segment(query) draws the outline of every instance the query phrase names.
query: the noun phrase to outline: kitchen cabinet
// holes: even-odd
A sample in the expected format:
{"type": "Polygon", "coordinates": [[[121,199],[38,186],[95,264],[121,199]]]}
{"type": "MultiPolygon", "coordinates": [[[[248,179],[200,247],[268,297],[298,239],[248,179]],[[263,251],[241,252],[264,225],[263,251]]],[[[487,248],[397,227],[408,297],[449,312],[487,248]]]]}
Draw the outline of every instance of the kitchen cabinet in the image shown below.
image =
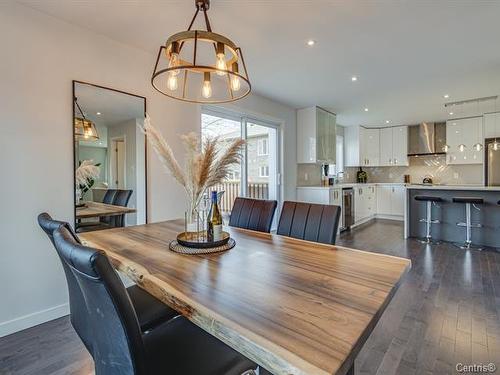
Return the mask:
{"type": "Polygon", "coordinates": [[[374,216],[376,213],[376,189],[374,185],[360,186],[358,185],[354,187],[354,197],[355,219],[355,223],[359,223],[359,222],[374,216]]]}
{"type": "Polygon", "coordinates": [[[378,166],[380,162],[380,129],[366,128],[359,126],[354,126],[344,128],[345,156],[345,166],[351,167],[364,166],[378,166]]]}
{"type": "Polygon", "coordinates": [[[302,202],[322,204],[329,204],[330,198],[329,188],[302,187],[297,189],[297,201],[302,202]]]}
{"type": "Polygon", "coordinates": [[[400,126],[396,127],[380,128],[380,166],[408,166],[409,164],[407,155],[408,151],[408,126],[400,126]]]}
{"type": "Polygon", "coordinates": [[[489,138],[500,138],[500,112],[495,112],[497,113],[490,113],[483,115],[484,131],[484,138],[488,139],[489,138]]]}
{"type": "Polygon", "coordinates": [[[472,147],[477,143],[482,143],[484,147],[483,128],[483,118],[482,117],[475,117],[462,119],[448,120],[446,126],[446,141],[449,148],[447,153],[446,162],[448,165],[461,164],[482,164],[484,157],[483,158],[484,150],[478,151],[472,147]],[[461,144],[466,145],[463,151],[458,150],[461,144]]]}
{"type": "Polygon", "coordinates": [[[335,189],[330,189],[330,195],[329,204],[334,205],[336,205],[342,207],[342,203],[343,195],[342,188],[333,188],[335,189]]]}
{"type": "Polygon", "coordinates": [[[297,115],[297,163],[322,163],[335,164],[336,160],[336,115],[330,112],[324,110],[318,107],[311,107],[298,110],[297,115]]]}
{"type": "Polygon", "coordinates": [[[402,185],[378,185],[376,190],[377,212],[378,215],[387,216],[404,216],[405,187],[402,185]]]}

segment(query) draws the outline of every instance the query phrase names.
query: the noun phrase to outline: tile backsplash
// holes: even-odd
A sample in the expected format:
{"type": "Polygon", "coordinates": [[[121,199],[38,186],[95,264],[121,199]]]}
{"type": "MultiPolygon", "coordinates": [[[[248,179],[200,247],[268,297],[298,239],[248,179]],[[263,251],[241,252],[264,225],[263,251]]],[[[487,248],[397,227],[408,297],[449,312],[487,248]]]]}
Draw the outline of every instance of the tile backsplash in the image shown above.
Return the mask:
{"type": "MultiPolygon", "coordinates": [[[[424,177],[428,176],[432,177],[434,183],[447,184],[476,184],[481,185],[483,182],[483,164],[469,165],[447,165],[444,154],[443,156],[410,157],[410,165],[407,167],[362,167],[368,173],[368,182],[404,182],[404,175],[409,173],[412,183],[421,183],[424,177]]],[[[321,182],[321,167],[318,165],[306,164],[298,164],[297,183],[298,186],[308,186],[319,185],[321,182]]],[[[355,182],[356,178],[356,173],[359,168],[353,167],[345,167],[344,182],[355,182]]]]}

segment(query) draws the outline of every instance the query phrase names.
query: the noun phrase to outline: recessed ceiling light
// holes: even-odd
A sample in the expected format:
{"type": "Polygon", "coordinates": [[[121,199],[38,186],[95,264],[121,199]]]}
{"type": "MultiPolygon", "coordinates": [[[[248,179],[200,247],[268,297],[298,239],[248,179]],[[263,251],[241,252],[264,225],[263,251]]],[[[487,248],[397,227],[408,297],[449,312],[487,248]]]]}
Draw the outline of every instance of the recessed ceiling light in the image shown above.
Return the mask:
{"type": "Polygon", "coordinates": [[[358,77],[357,79],[357,76],[352,76],[351,79],[353,82],[357,81],[358,77]]]}
{"type": "Polygon", "coordinates": [[[97,112],[96,115],[100,116],[101,114],[101,112],[97,112]]]}
{"type": "Polygon", "coordinates": [[[450,116],[454,114],[453,112],[449,112],[449,114],[450,116]]]}
{"type": "Polygon", "coordinates": [[[450,98],[449,97],[449,96],[450,95],[446,94],[442,96],[446,99],[450,98]]]}
{"type": "Polygon", "coordinates": [[[369,109],[368,108],[364,108],[364,111],[367,112],[368,112],[369,109]]]}
{"type": "Polygon", "coordinates": [[[308,46],[314,46],[316,42],[314,41],[316,40],[311,40],[313,39],[307,41],[307,43],[308,46]]]}
{"type": "Polygon", "coordinates": [[[388,124],[390,123],[390,120],[386,120],[385,123],[388,124]]]}

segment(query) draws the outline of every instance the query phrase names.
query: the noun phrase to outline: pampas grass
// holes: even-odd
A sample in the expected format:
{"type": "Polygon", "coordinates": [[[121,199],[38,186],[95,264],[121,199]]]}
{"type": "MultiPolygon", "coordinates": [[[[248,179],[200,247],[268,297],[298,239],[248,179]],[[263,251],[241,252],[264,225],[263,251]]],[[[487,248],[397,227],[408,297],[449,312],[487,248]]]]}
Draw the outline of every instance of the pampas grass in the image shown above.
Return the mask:
{"type": "Polygon", "coordinates": [[[165,168],[185,190],[188,197],[189,207],[191,213],[199,204],[206,190],[220,183],[228,176],[231,166],[240,162],[242,149],[245,143],[243,139],[237,139],[229,143],[229,145],[223,149],[219,146],[219,138],[208,138],[201,144],[198,134],[191,132],[181,136],[181,139],[186,150],[185,165],[183,169],[176,159],[171,148],[163,137],[156,128],[152,125],[149,115],[146,116],[142,130],[146,135],[148,141],[151,145],[165,168]]]}
{"type": "Polygon", "coordinates": [[[100,173],[100,168],[93,164],[93,160],[83,160],[80,165],[76,170],[75,175],[76,184],[82,189],[87,188],[89,189],[94,180],[98,178],[100,173]]]}

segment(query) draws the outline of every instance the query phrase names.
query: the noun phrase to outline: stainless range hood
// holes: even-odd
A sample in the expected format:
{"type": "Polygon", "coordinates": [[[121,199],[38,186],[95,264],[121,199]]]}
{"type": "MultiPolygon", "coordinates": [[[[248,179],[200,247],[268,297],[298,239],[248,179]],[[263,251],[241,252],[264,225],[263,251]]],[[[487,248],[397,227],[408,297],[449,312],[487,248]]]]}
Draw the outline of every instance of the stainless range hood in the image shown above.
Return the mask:
{"type": "Polygon", "coordinates": [[[413,126],[409,126],[409,139],[408,156],[444,155],[443,147],[446,145],[446,123],[434,123],[428,122],[413,126]]]}

